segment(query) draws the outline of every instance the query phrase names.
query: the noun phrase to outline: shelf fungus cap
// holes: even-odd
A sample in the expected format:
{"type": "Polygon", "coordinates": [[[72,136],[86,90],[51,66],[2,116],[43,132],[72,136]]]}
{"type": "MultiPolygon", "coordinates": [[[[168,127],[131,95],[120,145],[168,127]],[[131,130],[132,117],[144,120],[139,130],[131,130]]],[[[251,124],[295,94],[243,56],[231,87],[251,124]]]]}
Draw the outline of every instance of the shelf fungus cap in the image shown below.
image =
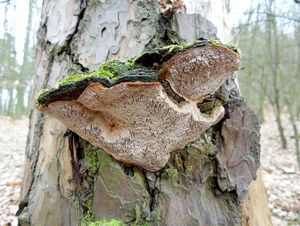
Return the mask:
{"type": "Polygon", "coordinates": [[[199,135],[218,122],[224,115],[224,108],[221,104],[213,104],[211,110],[203,114],[198,107],[199,102],[203,100],[207,94],[214,94],[231,73],[238,69],[239,56],[234,52],[222,46],[207,45],[200,47],[189,47],[177,52],[166,59],[157,55],[152,59],[161,62],[159,70],[156,66],[146,66],[140,63],[138,67],[124,72],[112,80],[95,76],[86,77],[46,92],[39,96],[37,109],[59,120],[83,138],[104,150],[118,160],[122,162],[139,166],[149,171],[157,171],[164,167],[167,162],[172,151],[183,148],[189,143],[198,139],[199,135]],[[164,85],[165,79],[170,83],[169,88],[164,85]],[[180,96],[181,100],[177,101],[174,95],[180,96]]]}
{"type": "Polygon", "coordinates": [[[240,58],[238,54],[226,47],[221,45],[206,45],[206,46],[194,48],[187,51],[183,51],[176,54],[165,62],[160,72],[160,76],[162,80],[167,80],[175,92],[186,100],[200,102],[207,96],[214,93],[229,77],[233,72],[239,69],[240,63],[240,58]]]}
{"type": "Polygon", "coordinates": [[[56,118],[65,124],[72,130],[91,143],[102,148],[116,159],[126,163],[137,165],[150,171],[156,171],[164,167],[168,160],[171,151],[182,148],[187,144],[198,139],[199,135],[222,118],[224,113],[224,108],[220,105],[216,107],[210,115],[206,115],[201,113],[195,104],[186,102],[181,107],[172,102],[159,82],[146,83],[142,82],[128,83],[122,83],[109,88],[105,87],[99,83],[92,83],[87,86],[78,99],[70,101],[56,101],[48,104],[48,106],[39,105],[38,109],[56,118]]]}

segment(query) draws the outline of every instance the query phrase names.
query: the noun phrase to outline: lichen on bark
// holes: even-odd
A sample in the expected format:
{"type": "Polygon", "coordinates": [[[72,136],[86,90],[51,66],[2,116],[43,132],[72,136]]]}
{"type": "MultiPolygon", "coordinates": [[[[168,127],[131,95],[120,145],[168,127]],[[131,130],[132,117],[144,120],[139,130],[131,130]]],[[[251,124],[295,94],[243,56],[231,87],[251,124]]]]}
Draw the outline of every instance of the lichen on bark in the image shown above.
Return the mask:
{"type": "MultiPolygon", "coordinates": [[[[196,225],[208,224],[209,225],[240,225],[242,219],[239,209],[239,202],[234,192],[230,193],[224,193],[218,189],[217,178],[217,168],[216,149],[211,141],[213,130],[203,134],[199,140],[189,145],[184,149],[173,152],[165,168],[158,173],[150,173],[128,165],[119,165],[112,158],[102,170],[98,171],[93,177],[95,182],[89,196],[90,207],[84,211],[82,222],[96,222],[104,218],[109,219],[116,219],[124,224],[137,225],[183,225],[187,224],[196,225]]],[[[95,165],[100,165],[103,160],[102,158],[91,158],[97,161],[91,164],[93,169],[95,165]]],[[[98,149],[100,156],[107,155],[102,151],[98,149]]],[[[87,155],[85,160],[88,164],[91,160],[87,155]]],[[[93,146],[90,146],[86,151],[90,151],[93,146]]],[[[81,195],[80,200],[83,199],[81,195]]]]}

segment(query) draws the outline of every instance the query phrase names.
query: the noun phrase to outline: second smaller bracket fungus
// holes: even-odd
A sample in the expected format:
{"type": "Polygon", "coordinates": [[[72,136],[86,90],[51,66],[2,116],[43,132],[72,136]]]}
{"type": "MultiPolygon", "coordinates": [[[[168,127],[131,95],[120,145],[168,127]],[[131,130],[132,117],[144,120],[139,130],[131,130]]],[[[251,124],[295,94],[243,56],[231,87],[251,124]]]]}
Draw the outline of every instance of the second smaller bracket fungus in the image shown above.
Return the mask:
{"type": "Polygon", "coordinates": [[[160,79],[168,81],[175,92],[187,100],[198,102],[202,102],[205,97],[215,92],[229,77],[233,72],[239,69],[240,61],[239,55],[225,46],[217,45],[206,45],[206,46],[194,48],[187,51],[183,51],[176,54],[165,62],[160,72],[160,79]]]}
{"type": "Polygon", "coordinates": [[[224,108],[220,105],[213,110],[210,115],[202,114],[198,109],[196,104],[187,102],[179,106],[172,102],[159,82],[131,82],[127,83],[122,83],[109,88],[105,87],[99,83],[90,83],[77,100],[69,101],[56,101],[51,103],[46,107],[40,105],[39,110],[49,114],[63,122],[76,133],[93,144],[102,148],[118,160],[127,163],[137,165],[150,171],[156,171],[164,167],[168,160],[171,151],[182,148],[187,144],[197,139],[199,135],[221,119],[224,114],[224,108]]]}

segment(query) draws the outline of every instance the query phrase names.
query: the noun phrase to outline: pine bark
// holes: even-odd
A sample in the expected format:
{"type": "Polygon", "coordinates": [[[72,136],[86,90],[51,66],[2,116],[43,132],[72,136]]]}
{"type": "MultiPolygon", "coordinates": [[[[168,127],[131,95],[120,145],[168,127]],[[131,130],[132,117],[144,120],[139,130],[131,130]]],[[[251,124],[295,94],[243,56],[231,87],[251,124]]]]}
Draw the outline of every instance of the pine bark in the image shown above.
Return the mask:
{"type": "MultiPolygon", "coordinates": [[[[228,169],[224,166],[221,171],[217,152],[226,156],[229,149],[224,147],[227,143],[222,142],[222,129],[225,119],[202,135],[199,140],[192,143],[182,150],[175,151],[164,169],[153,174],[137,167],[125,165],[115,160],[100,149],[88,143],[57,121],[33,109],[30,115],[30,129],[28,137],[26,155],[26,164],[21,194],[21,201],[18,213],[20,225],[84,225],[104,219],[117,219],[125,224],[135,225],[259,225],[260,219],[264,219],[265,225],[271,225],[266,205],[262,207],[267,214],[257,214],[249,203],[252,199],[250,192],[246,198],[243,209],[238,195],[243,196],[245,192],[241,188],[238,193],[235,186],[239,179],[229,180],[230,172],[253,167],[255,172],[259,160],[228,169]]],[[[163,16],[158,3],[150,0],[98,1],[75,0],[57,1],[44,0],[43,4],[41,25],[38,34],[38,45],[36,59],[36,68],[34,93],[43,88],[51,86],[69,74],[80,73],[96,69],[100,63],[108,59],[128,59],[153,48],[169,44],[190,42],[199,38],[217,38],[224,42],[228,41],[229,35],[226,25],[227,10],[225,1],[186,1],[183,7],[171,9],[163,16]]],[[[222,86],[219,92],[227,101],[227,119],[238,108],[245,110],[234,76],[222,86]]],[[[267,200],[263,192],[253,195],[263,203],[267,200]]],[[[259,147],[256,141],[248,145],[254,150],[259,147]]],[[[260,181],[252,186],[260,188],[264,191],[263,185],[260,181]]],[[[256,176],[244,174],[244,178],[251,179],[256,176]]],[[[234,139],[227,130],[227,138],[234,139]]],[[[249,125],[251,134],[253,119],[249,125]]]]}

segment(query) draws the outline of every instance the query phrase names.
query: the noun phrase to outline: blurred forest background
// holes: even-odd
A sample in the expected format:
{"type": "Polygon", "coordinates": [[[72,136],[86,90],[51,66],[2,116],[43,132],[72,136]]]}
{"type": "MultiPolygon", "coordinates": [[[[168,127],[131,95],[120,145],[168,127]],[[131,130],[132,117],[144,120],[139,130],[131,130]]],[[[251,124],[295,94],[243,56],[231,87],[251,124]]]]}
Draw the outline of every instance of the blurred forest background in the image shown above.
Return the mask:
{"type": "MultiPolygon", "coordinates": [[[[300,146],[299,142],[300,136],[300,27],[300,0],[227,0],[233,39],[231,44],[240,47],[242,58],[242,68],[239,72],[239,83],[247,104],[258,112],[262,125],[262,138],[261,166],[264,182],[268,191],[270,208],[273,216],[273,224],[277,226],[294,225],[300,225],[300,172],[300,146]]],[[[27,116],[34,105],[33,87],[34,62],[37,40],[36,36],[40,19],[42,0],[0,0],[0,135],[1,156],[11,161],[4,161],[0,168],[0,224],[14,220],[17,226],[15,214],[18,208],[18,202],[22,178],[26,140],[28,129],[28,117],[21,116],[27,116]]]]}
{"type": "Polygon", "coordinates": [[[245,12],[246,18],[233,33],[237,35],[237,42],[243,54],[243,61],[245,68],[239,74],[239,79],[242,92],[248,104],[258,111],[262,124],[268,115],[268,110],[273,110],[276,118],[277,128],[280,135],[281,145],[283,149],[287,149],[287,140],[285,132],[285,126],[282,120],[283,114],[287,114],[293,129],[296,153],[298,165],[300,166],[300,161],[299,136],[297,123],[300,119],[300,102],[298,98],[300,97],[300,1],[288,1],[262,0],[256,4],[252,1],[249,9],[245,12]]]}
{"type": "Polygon", "coordinates": [[[1,24],[0,29],[0,115],[6,115],[14,118],[18,118],[25,114],[27,114],[33,105],[32,100],[32,79],[34,71],[34,58],[36,42],[36,33],[38,28],[41,9],[41,0],[27,0],[22,2],[13,0],[2,0],[0,3],[0,20],[1,24]]]}
{"type": "MultiPolygon", "coordinates": [[[[258,111],[262,123],[270,110],[274,112],[276,119],[277,127],[280,137],[282,148],[287,148],[287,140],[285,132],[285,126],[282,120],[283,114],[288,115],[289,121],[292,126],[298,164],[300,165],[299,129],[296,122],[300,120],[300,102],[298,98],[300,94],[300,0],[263,0],[257,1],[251,0],[240,3],[238,1],[228,0],[229,8],[235,8],[236,4],[249,4],[249,7],[238,15],[230,11],[231,20],[235,20],[232,27],[233,37],[232,44],[238,45],[242,52],[244,70],[239,71],[239,80],[242,92],[248,104],[258,111]]],[[[32,83],[32,78],[34,71],[34,57],[36,42],[36,38],[41,8],[41,0],[28,0],[24,1],[10,0],[0,0],[0,52],[0,115],[6,115],[16,118],[28,113],[33,106],[32,83]]]]}

